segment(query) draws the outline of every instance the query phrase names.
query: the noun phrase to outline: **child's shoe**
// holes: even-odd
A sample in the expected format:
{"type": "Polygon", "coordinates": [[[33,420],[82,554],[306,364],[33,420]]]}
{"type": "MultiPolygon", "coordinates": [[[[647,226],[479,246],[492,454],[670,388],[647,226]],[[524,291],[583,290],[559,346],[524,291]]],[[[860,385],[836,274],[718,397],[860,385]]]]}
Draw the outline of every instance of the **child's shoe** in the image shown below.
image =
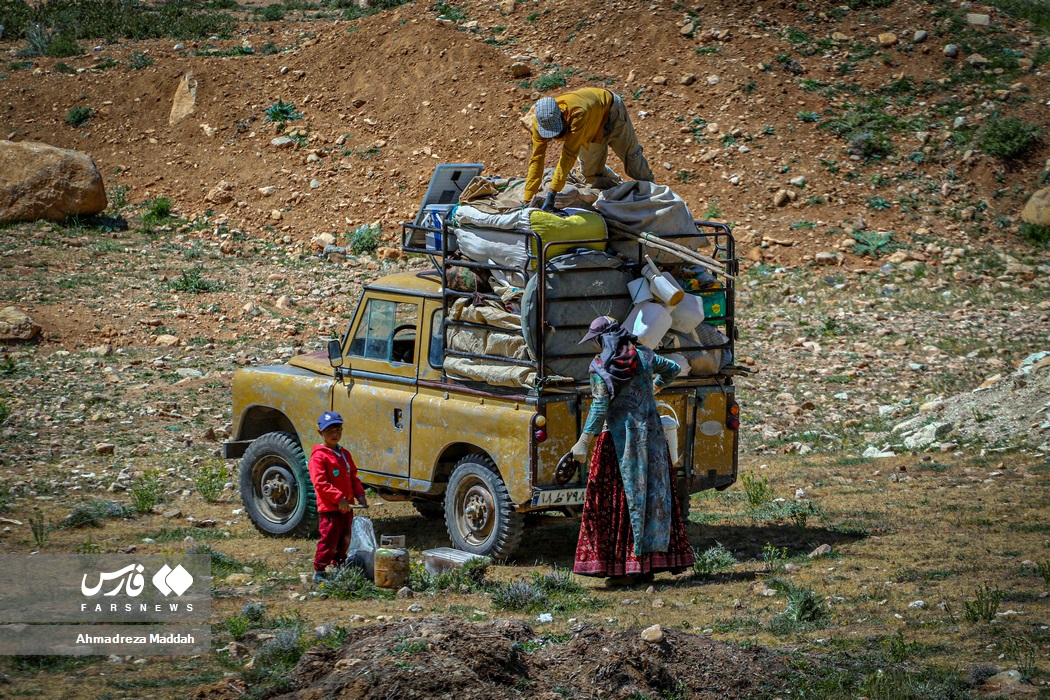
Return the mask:
{"type": "Polygon", "coordinates": [[[314,584],[319,584],[326,580],[327,576],[326,572],[315,571],[313,575],[313,580],[312,578],[314,584]]]}

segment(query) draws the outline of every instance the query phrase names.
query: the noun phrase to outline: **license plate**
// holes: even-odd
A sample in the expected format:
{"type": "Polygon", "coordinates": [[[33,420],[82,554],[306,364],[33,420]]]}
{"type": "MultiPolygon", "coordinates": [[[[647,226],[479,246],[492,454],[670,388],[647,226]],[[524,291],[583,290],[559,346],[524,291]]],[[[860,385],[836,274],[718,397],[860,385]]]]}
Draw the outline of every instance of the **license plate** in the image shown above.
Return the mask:
{"type": "Polygon", "coordinates": [[[572,505],[583,505],[586,491],[586,488],[575,488],[573,489],[545,490],[534,491],[532,502],[532,507],[552,507],[572,505]]]}

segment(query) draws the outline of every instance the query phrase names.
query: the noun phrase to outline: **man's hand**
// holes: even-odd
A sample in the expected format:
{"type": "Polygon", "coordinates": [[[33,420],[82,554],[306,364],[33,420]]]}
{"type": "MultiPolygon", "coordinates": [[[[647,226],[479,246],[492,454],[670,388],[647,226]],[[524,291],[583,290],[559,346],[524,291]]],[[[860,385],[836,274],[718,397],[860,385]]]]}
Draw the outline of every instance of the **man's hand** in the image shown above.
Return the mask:
{"type": "Polygon", "coordinates": [[[341,512],[347,512],[351,509],[351,505],[349,501],[344,497],[343,497],[338,501],[337,506],[341,512]]]}
{"type": "Polygon", "coordinates": [[[541,207],[542,211],[554,213],[555,211],[555,198],[557,193],[551,189],[547,194],[541,207]]]}

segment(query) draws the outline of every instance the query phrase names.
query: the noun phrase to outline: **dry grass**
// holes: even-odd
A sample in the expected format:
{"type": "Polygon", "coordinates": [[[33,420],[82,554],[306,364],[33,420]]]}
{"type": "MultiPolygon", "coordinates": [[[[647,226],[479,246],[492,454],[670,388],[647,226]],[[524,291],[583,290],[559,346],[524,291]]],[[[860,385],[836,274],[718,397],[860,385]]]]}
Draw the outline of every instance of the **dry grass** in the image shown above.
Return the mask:
{"type": "MultiPolygon", "coordinates": [[[[580,579],[588,591],[606,603],[601,609],[558,613],[551,624],[533,623],[538,632],[567,632],[579,622],[615,629],[644,627],[656,623],[739,643],[791,648],[800,652],[846,654],[878,664],[911,663],[964,672],[973,665],[988,664],[1025,669],[1038,680],[1047,676],[1047,586],[1035,563],[1048,559],[1047,464],[1024,454],[977,455],[953,454],[924,461],[919,456],[881,460],[781,458],[743,466],[767,478],[775,496],[791,500],[801,487],[818,512],[800,529],[788,519],[769,520],[770,511],[751,507],[741,486],[720,494],[695,494],[689,540],[701,551],[720,543],[740,562],[726,571],[698,578],[659,576],[651,594],[642,587],[608,591],[600,580],[580,579]],[[1002,590],[1003,598],[992,621],[967,622],[963,611],[985,585],[1002,590]],[[769,572],[761,556],[772,547],[785,551],[787,560],[776,573],[769,572]],[[785,614],[790,602],[821,608],[818,615],[797,621],[785,614]],[[811,560],[806,555],[822,543],[832,546],[831,555],[811,560]],[[773,597],[760,594],[766,588],[779,591],[773,597]]],[[[265,601],[269,620],[302,617],[307,628],[327,621],[350,627],[352,615],[401,617],[410,603],[421,603],[424,613],[451,613],[475,620],[503,616],[485,595],[439,591],[417,599],[319,600],[299,580],[299,573],[310,571],[313,541],[264,539],[231,510],[237,503],[209,504],[194,494],[175,503],[187,514],[218,521],[218,531],[200,531],[156,515],[109,521],[89,534],[109,552],[134,544],[144,553],[193,546],[180,540],[187,533],[251,570],[252,585],[233,587],[216,580],[213,620],[216,647],[231,641],[225,620],[238,614],[246,601],[265,601]],[[181,525],[174,539],[145,544],[144,537],[168,534],[181,525]]],[[[122,665],[118,673],[110,664],[60,661],[61,672],[37,671],[5,661],[14,694],[35,692],[92,698],[115,692],[114,683],[147,688],[157,697],[184,697],[185,687],[162,684],[173,674],[205,680],[225,669],[218,657],[190,660],[151,659],[145,666],[122,665]]],[[[529,572],[571,567],[577,528],[566,526],[528,530],[516,562],[490,569],[490,578],[509,581],[529,572]]],[[[424,549],[447,544],[442,526],[417,516],[407,504],[379,504],[372,513],[378,534],[406,534],[414,559],[424,549]]],[[[72,552],[85,541],[85,530],[53,530],[45,552],[72,552]]],[[[27,526],[0,539],[0,552],[27,552],[36,548],[27,526]]],[[[18,501],[7,515],[28,522],[26,503],[18,501]]]]}

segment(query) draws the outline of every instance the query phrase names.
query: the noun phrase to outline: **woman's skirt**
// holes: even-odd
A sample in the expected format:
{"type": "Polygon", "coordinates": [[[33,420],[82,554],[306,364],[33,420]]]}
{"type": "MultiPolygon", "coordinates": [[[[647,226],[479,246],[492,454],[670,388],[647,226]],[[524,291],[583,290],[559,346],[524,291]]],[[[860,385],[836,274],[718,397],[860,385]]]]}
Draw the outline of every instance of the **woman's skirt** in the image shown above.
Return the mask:
{"type": "Polygon", "coordinates": [[[633,551],[634,543],[626,497],[611,434],[606,430],[597,439],[590,465],[587,489],[573,571],[582,575],[606,577],[653,573],[660,571],[680,572],[694,564],[694,556],[689,544],[677,498],[677,481],[672,474],[670,494],[672,501],[670,542],[668,551],[635,555],[633,551]]]}

